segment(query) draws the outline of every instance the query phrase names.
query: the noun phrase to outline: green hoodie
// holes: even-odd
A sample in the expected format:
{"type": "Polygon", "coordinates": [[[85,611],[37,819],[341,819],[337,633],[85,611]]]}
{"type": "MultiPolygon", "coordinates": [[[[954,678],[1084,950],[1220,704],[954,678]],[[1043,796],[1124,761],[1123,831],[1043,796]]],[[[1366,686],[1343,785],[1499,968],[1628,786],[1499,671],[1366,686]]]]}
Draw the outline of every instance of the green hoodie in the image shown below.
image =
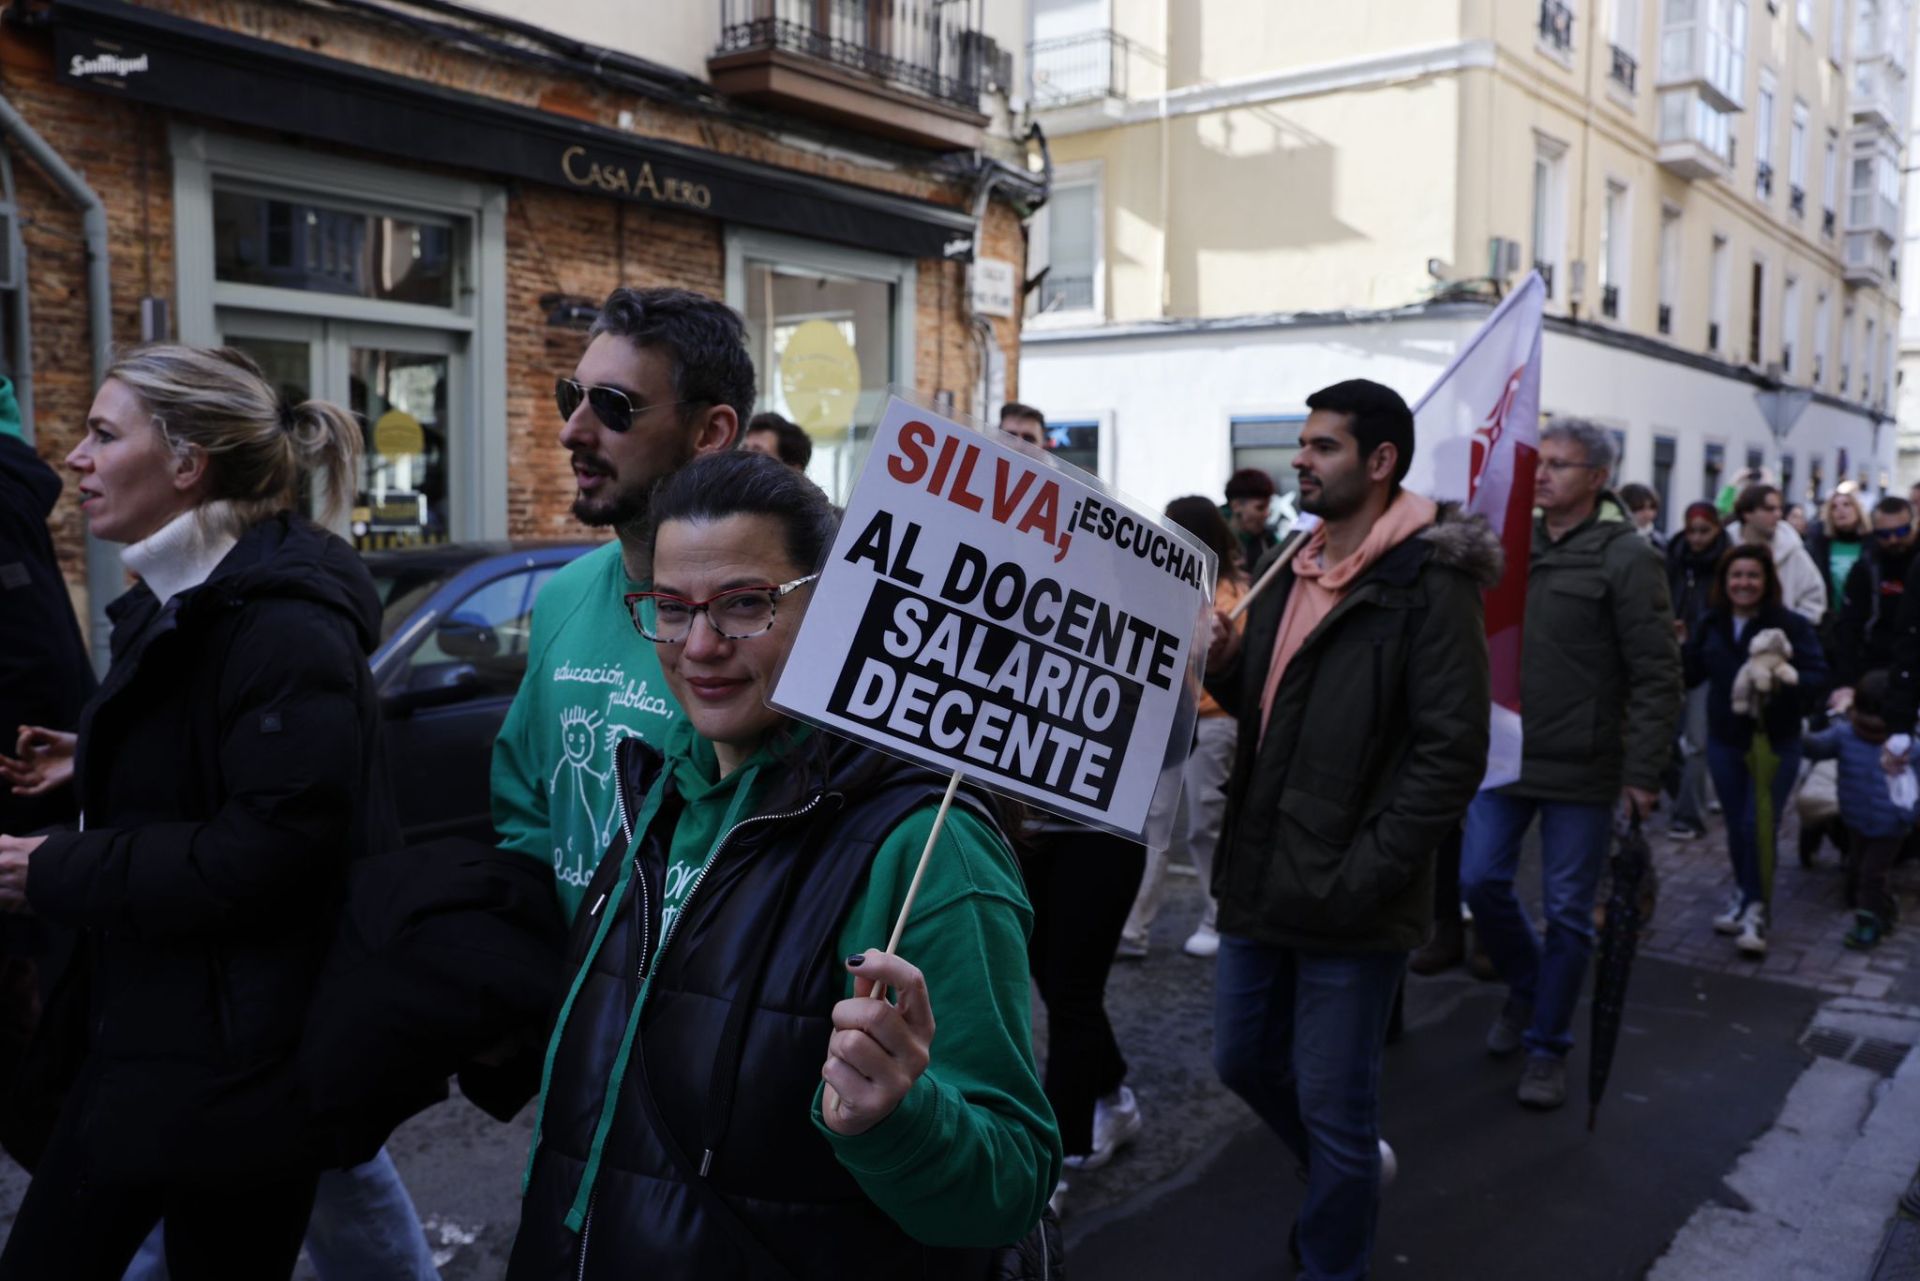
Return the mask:
{"type": "MultiPolygon", "coordinates": [[[[1027,942],[1032,914],[1012,851],[990,826],[957,806],[949,812],[898,952],[925,973],[937,1025],[929,1067],[890,1116],[860,1136],[835,1135],[821,1120],[821,1089],[812,1100],[814,1124],[867,1195],[911,1237],[935,1246],[981,1246],[1014,1241],[1036,1221],[1059,1175],[1062,1151],[1055,1120],[1037,1075],[1033,1056],[1027,942]]],[[[722,778],[711,746],[681,717],[666,736],[668,768],[684,805],[669,846],[665,911],[675,912],[721,837],[739,817],[750,815],[781,768],[774,754],[810,730],[763,748],[722,778]]],[[[856,899],[834,945],[843,956],[885,946],[928,837],[937,806],[931,804],[906,819],[877,850],[864,892],[856,899]]],[[[566,1030],[564,1009],[548,1055],[566,1030]]],[[[615,1082],[625,1071],[624,1055],[611,1068],[615,1082]]],[[[663,927],[660,947],[673,943],[663,927]]]]}
{"type": "Polygon", "coordinates": [[[627,578],[617,540],[585,555],[558,572],[541,591],[533,617],[528,670],[495,743],[491,774],[492,814],[501,845],[551,864],[562,907],[570,921],[617,826],[613,751],[620,738],[635,735],[658,748],[669,729],[685,719],[665,683],[654,648],[635,631],[622,597],[647,588],[627,578]]]}

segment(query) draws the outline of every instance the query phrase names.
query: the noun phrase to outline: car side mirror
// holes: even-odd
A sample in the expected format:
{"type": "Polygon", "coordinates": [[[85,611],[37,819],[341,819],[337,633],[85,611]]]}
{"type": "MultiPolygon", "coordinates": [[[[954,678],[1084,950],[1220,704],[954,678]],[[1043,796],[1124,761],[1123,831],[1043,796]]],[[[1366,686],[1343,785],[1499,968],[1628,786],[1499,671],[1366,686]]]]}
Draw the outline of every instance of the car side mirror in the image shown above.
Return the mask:
{"type": "Polygon", "coordinates": [[[471,662],[452,662],[416,669],[408,686],[387,696],[384,702],[390,715],[405,716],[422,709],[451,705],[477,696],[483,689],[478,669],[471,662]]]}
{"type": "Polygon", "coordinates": [[[497,657],[500,651],[500,643],[496,632],[484,619],[472,614],[455,613],[441,620],[436,629],[435,640],[440,650],[449,657],[470,664],[497,657]]]}

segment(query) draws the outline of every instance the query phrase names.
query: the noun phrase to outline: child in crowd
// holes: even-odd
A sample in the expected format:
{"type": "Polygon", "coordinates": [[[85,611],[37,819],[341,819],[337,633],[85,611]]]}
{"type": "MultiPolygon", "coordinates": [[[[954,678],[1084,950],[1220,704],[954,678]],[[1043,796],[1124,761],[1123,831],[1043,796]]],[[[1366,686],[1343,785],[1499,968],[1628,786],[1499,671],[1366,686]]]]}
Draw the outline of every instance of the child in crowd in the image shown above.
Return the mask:
{"type": "Polygon", "coordinates": [[[1881,763],[1890,735],[1883,715],[1889,680],[1884,670],[1867,673],[1856,685],[1846,718],[1802,739],[1805,756],[1810,762],[1829,759],[1837,761],[1839,811],[1852,836],[1848,859],[1848,903],[1856,908],[1855,921],[1844,941],[1849,948],[1872,949],[1894,925],[1898,907],[1889,887],[1891,869],[1915,817],[1913,776],[1888,774],[1881,763]]]}

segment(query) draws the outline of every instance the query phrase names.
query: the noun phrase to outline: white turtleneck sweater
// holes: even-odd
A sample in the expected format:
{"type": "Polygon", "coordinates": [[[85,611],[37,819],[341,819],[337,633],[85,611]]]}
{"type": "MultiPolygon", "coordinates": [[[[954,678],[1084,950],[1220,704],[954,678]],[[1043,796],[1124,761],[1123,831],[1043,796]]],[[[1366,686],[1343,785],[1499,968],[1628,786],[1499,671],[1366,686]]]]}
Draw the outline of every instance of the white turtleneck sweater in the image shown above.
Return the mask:
{"type": "Polygon", "coordinates": [[[182,513],[145,539],[125,547],[122,556],[126,567],[142,578],[162,608],[175,596],[203,583],[238,541],[234,536],[220,531],[229,527],[224,502],[214,501],[182,513]]]}

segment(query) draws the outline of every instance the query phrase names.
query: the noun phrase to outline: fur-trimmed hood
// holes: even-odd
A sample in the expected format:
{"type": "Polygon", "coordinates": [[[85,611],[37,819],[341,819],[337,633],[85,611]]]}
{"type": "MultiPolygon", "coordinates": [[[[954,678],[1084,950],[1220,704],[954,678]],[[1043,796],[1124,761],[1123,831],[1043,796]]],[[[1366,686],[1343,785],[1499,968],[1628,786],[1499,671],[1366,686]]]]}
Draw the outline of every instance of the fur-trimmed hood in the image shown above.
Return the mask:
{"type": "Polygon", "coordinates": [[[1467,512],[1457,503],[1440,503],[1437,520],[1417,535],[1431,545],[1433,562],[1459,569],[1472,577],[1483,589],[1491,589],[1499,583],[1504,573],[1504,548],[1485,515],[1467,512]]]}

